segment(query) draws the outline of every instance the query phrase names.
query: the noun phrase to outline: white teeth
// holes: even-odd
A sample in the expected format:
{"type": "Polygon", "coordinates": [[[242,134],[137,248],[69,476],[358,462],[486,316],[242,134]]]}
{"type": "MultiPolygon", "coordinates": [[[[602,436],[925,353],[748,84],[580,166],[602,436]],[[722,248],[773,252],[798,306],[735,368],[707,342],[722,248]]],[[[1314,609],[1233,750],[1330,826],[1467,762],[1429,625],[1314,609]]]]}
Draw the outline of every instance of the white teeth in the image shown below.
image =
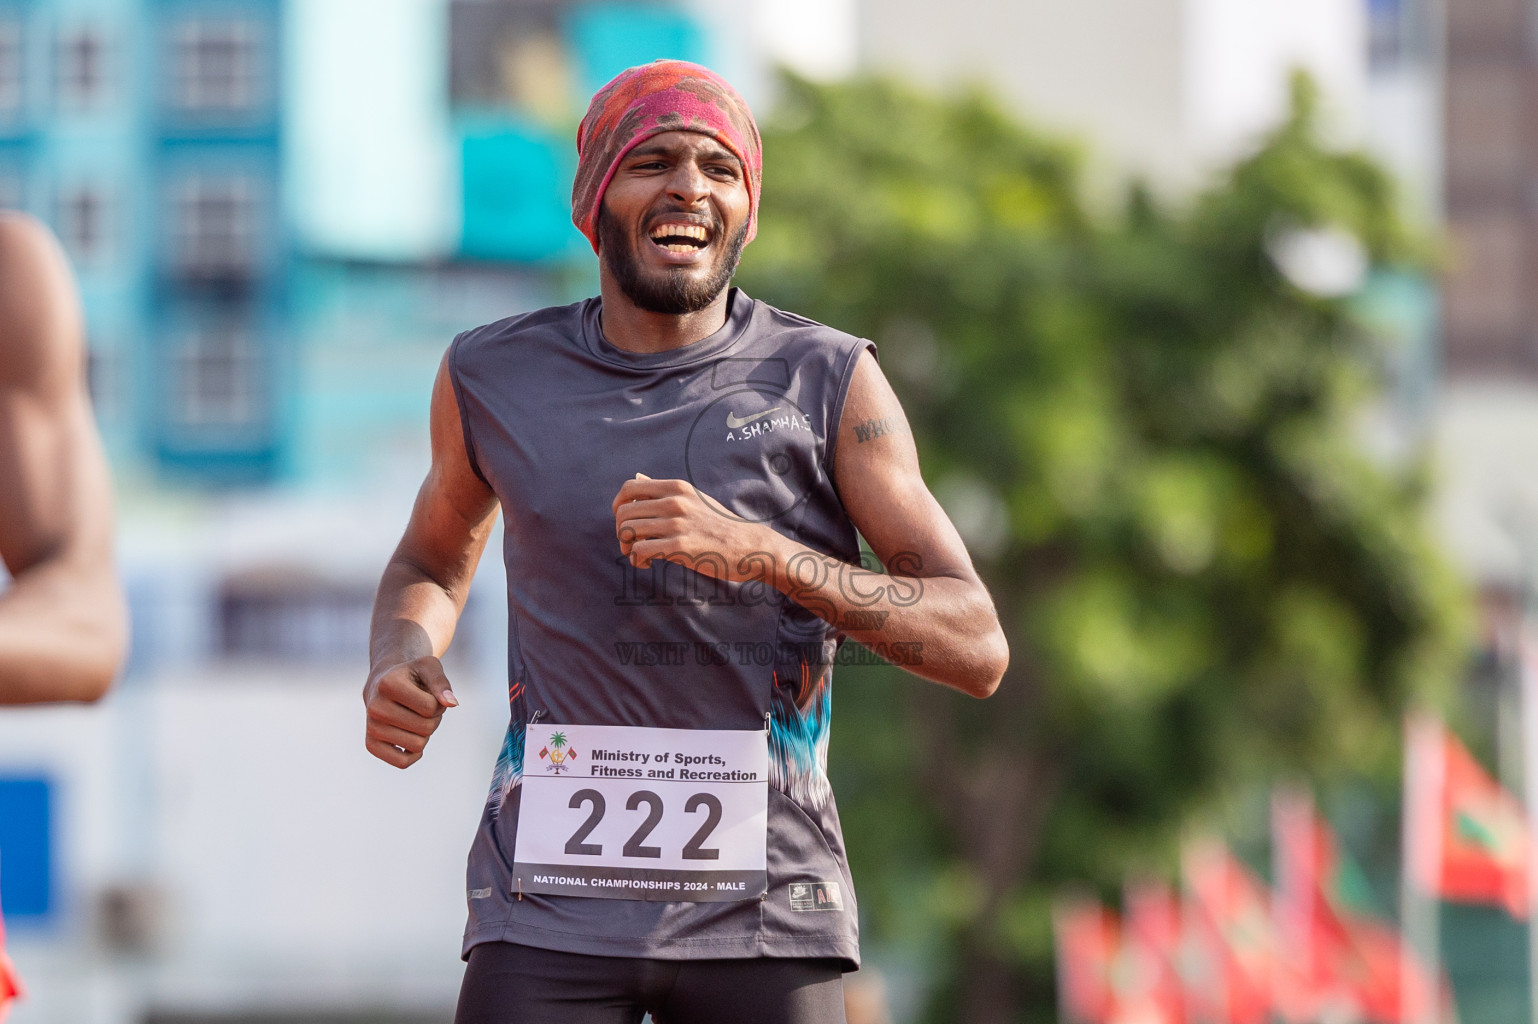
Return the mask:
{"type": "Polygon", "coordinates": [[[708,240],[708,233],[704,227],[692,225],[676,224],[666,225],[655,227],[649,235],[654,239],[667,236],[692,238],[703,242],[708,240]]]}

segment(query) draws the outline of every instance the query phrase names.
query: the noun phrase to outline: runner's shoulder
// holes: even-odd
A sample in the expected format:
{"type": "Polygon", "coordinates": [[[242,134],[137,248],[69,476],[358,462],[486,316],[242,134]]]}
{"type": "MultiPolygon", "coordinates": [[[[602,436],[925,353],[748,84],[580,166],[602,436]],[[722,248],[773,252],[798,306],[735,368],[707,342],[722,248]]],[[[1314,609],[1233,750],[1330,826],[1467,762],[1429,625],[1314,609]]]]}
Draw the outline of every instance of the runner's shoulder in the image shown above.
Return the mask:
{"type": "Polygon", "coordinates": [[[52,244],[49,230],[38,220],[29,214],[14,210],[0,209],[0,251],[7,255],[20,251],[36,251],[52,244]]]}
{"type": "Polygon", "coordinates": [[[71,386],[80,367],[82,332],[72,280],[63,251],[49,229],[30,215],[0,209],[0,389],[29,391],[71,386]]]}
{"type": "Polygon", "coordinates": [[[753,316],[763,330],[777,335],[784,344],[807,352],[820,351],[830,358],[874,345],[868,340],[827,325],[802,315],[780,309],[760,300],[755,300],[753,316]]]}

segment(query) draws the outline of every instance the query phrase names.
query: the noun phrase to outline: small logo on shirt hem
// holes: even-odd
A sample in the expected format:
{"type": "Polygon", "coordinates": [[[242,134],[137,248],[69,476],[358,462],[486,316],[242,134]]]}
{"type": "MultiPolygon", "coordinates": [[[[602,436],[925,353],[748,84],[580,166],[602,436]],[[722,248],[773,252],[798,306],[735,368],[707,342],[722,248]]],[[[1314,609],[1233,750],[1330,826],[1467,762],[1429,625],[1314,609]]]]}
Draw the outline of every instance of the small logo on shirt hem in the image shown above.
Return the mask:
{"type": "Polygon", "coordinates": [[[813,883],[790,883],[789,888],[789,900],[791,910],[797,912],[840,911],[844,909],[839,882],[815,882],[813,883]]]}

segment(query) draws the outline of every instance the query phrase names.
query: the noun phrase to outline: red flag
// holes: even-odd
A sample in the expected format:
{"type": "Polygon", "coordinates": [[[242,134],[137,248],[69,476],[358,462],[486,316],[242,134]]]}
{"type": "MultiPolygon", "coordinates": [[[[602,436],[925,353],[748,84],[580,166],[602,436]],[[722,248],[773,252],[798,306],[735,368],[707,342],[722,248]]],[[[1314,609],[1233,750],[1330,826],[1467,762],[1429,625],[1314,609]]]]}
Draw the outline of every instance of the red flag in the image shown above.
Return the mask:
{"type": "Polygon", "coordinates": [[[1410,724],[1408,753],[1410,836],[1409,868],[1414,883],[1426,893],[1446,900],[1500,905],[1519,920],[1528,916],[1530,895],[1527,866],[1529,835],[1525,814],[1517,801],[1484,770],[1460,741],[1433,718],[1418,718],[1410,724]]]}
{"type": "Polygon", "coordinates": [[[1316,1019],[1329,998],[1333,982],[1329,968],[1341,937],[1327,930],[1316,895],[1321,871],[1321,856],[1311,801],[1293,792],[1274,796],[1272,812],[1275,891],[1273,898],[1273,917],[1279,952],[1274,979],[1277,1010],[1284,1020],[1301,1024],[1316,1019]]]}
{"type": "Polygon", "coordinates": [[[1424,1011],[1437,995],[1429,974],[1414,956],[1407,957],[1403,938],[1398,930],[1377,921],[1359,917],[1348,920],[1354,954],[1344,962],[1359,972],[1356,979],[1357,993],[1365,1020],[1385,1024],[1405,1024],[1424,1019],[1424,1011]]]}
{"type": "Polygon", "coordinates": [[[1065,1020],[1080,1024],[1108,1024],[1112,1009],[1111,971],[1118,944],[1118,926],[1115,916],[1097,901],[1085,897],[1076,896],[1058,899],[1053,914],[1059,1000],[1065,1020]]]}
{"type": "Polygon", "coordinates": [[[1186,890],[1186,960],[1191,1008],[1196,1018],[1228,1024],[1267,1024],[1273,1005],[1272,978],[1274,943],[1269,895],[1264,885],[1217,840],[1205,840],[1188,845],[1182,856],[1186,890]]]}
{"type": "Polygon", "coordinates": [[[1118,1007],[1114,1021],[1158,1022],[1162,1024],[1185,1024],[1184,984],[1179,972],[1178,958],[1183,944],[1178,900],[1170,887],[1162,883],[1146,880],[1126,886],[1121,968],[1113,976],[1118,1007]]]}
{"type": "Polygon", "coordinates": [[[1314,812],[1311,800],[1305,794],[1278,795],[1273,802],[1274,841],[1277,861],[1276,925],[1281,954],[1278,958],[1277,1008],[1286,1021],[1305,1022],[1324,1016],[1354,1013],[1372,1024],[1398,1024],[1419,1019],[1436,992],[1426,971],[1406,949],[1398,932],[1368,916],[1369,891],[1358,869],[1340,853],[1332,833],[1314,812]]]}
{"type": "Polygon", "coordinates": [[[0,921],[0,1024],[4,1021],[8,1014],[13,999],[20,998],[24,993],[18,976],[4,949],[4,934],[3,921],[0,921]]]}

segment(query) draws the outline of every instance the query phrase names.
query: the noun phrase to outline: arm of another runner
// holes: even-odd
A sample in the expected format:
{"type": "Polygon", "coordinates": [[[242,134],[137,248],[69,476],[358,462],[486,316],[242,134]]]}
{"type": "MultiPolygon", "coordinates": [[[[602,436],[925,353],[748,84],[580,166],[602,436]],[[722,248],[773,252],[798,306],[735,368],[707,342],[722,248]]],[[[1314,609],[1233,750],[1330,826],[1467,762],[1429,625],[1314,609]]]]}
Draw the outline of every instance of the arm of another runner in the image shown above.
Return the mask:
{"type": "Polygon", "coordinates": [[[0,216],[0,558],[14,578],[11,587],[0,591],[0,704],[96,700],[107,691],[123,659],[127,643],[127,610],[113,563],[113,514],[110,476],[95,427],[85,386],[83,328],[74,284],[62,251],[43,227],[29,218],[5,213],[0,216]]]}
{"type": "Polygon", "coordinates": [[[623,484],[612,505],[622,552],[643,567],[653,558],[673,559],[701,571],[711,571],[719,554],[729,580],[764,580],[861,643],[919,676],[983,698],[995,691],[1008,663],[1008,647],[991,601],[953,524],[925,486],[904,412],[872,356],[866,352],[859,358],[841,417],[832,473],[848,515],[888,571],[872,572],[815,551],[764,525],[738,519],[684,480],[633,479],[623,484]]]}
{"type": "Polygon", "coordinates": [[[363,694],[367,711],[366,746],[370,753],[395,767],[405,768],[419,760],[446,707],[458,706],[440,661],[452,638],[497,511],[496,496],[472,468],[466,449],[446,355],[434,383],[431,414],[432,464],[417,497],[403,537],[385,569],[376,595],[371,628],[371,669],[363,694]]]}

